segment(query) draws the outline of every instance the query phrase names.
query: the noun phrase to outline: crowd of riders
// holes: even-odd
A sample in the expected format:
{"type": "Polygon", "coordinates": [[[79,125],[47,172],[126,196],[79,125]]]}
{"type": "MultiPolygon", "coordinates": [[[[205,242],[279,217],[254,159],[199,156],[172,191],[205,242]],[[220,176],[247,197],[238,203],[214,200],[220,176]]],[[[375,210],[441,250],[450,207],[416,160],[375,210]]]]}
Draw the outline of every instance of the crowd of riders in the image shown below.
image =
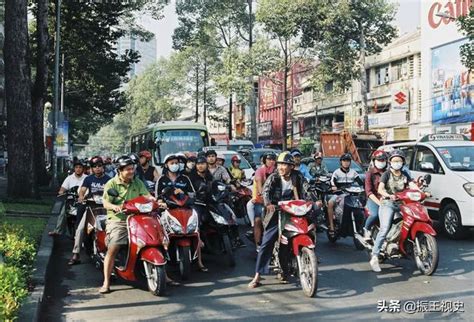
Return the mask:
{"type": "MultiPolygon", "coordinates": [[[[337,192],[343,187],[357,184],[364,187],[367,199],[366,206],[369,214],[363,226],[364,237],[368,240],[371,227],[378,221],[380,225],[380,229],[375,240],[369,264],[373,271],[380,272],[378,255],[398,206],[394,195],[408,187],[418,189],[405,166],[405,157],[402,151],[395,150],[388,154],[379,150],[373,152],[370,166],[363,181],[357,172],[351,167],[352,157],[348,152],[340,156],[340,167],[330,175],[320,152],[314,152],[312,163],[306,164],[302,163],[302,153],[297,148],[277,154],[271,152],[265,153],[261,159],[261,165],[256,171],[250,188],[252,192],[251,198],[246,205],[246,213],[252,228],[246,236],[255,242],[257,255],[254,278],[249,284],[250,289],[261,285],[261,275],[268,273],[275,243],[279,240],[277,202],[288,200],[307,200],[307,183],[317,181],[322,176],[331,176],[330,182],[331,192],[322,200],[314,201],[314,213],[320,212],[324,204],[327,208],[328,237],[335,234],[333,218],[338,196],[337,192]]],[[[98,195],[103,196],[103,206],[107,212],[106,238],[108,250],[104,263],[104,282],[99,291],[104,294],[110,292],[110,275],[113,269],[114,258],[121,247],[127,245],[128,239],[125,217],[120,204],[108,195],[107,191],[112,188],[119,192],[121,202],[141,196],[157,201],[161,208],[166,208],[163,193],[168,187],[172,188],[175,194],[187,194],[195,200],[193,207],[198,214],[200,225],[209,220],[209,212],[206,206],[210,197],[209,192],[214,182],[218,181],[228,185],[233,192],[246,178],[241,166],[241,158],[237,155],[232,156],[229,168],[225,166],[225,156],[212,149],[195,153],[190,152],[170,154],[164,157],[162,171],[152,165],[152,154],[148,151],[122,156],[114,160],[95,156],[87,160],[74,159],[72,173],[63,181],[58,194],[63,195],[73,189],[77,189],[77,212],[75,224],[74,245],[68,265],[80,264],[80,252],[86,226],[85,214],[87,201],[98,195]]],[[[59,214],[56,229],[49,234],[53,236],[64,234],[66,229],[66,215],[63,210],[59,214]]],[[[237,226],[232,227],[234,234],[233,247],[245,247],[237,226]]],[[[208,271],[202,260],[200,251],[198,251],[198,269],[203,272],[208,271]]],[[[286,268],[281,266],[280,280],[285,283],[287,279],[286,268]]],[[[280,245],[279,256],[285,257],[287,245],[280,245]]],[[[167,283],[174,285],[180,284],[167,277],[167,283]]],[[[279,260],[282,265],[287,261],[279,260]]]]}

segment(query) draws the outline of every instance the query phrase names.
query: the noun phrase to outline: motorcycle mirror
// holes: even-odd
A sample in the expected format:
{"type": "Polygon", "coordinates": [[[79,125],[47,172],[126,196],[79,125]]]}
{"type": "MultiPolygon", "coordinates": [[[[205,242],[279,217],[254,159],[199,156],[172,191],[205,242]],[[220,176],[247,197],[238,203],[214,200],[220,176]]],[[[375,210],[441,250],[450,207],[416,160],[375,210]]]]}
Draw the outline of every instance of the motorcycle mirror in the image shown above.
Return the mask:
{"type": "Polygon", "coordinates": [[[430,174],[426,174],[424,177],[424,179],[427,185],[429,185],[431,182],[431,176],[430,174]]]}
{"type": "Polygon", "coordinates": [[[119,195],[119,194],[117,190],[113,188],[107,190],[107,194],[112,197],[118,197],[119,195]]]}
{"type": "Polygon", "coordinates": [[[171,193],[172,195],[173,189],[172,187],[165,187],[162,191],[162,195],[167,196],[169,196],[171,193]]]}

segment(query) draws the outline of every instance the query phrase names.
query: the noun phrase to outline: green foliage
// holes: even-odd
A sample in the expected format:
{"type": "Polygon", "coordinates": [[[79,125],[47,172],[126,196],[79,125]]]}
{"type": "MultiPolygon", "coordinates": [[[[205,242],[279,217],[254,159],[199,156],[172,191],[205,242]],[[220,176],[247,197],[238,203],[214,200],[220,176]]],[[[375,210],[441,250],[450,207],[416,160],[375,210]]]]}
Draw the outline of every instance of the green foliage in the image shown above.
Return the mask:
{"type": "Polygon", "coordinates": [[[460,47],[461,62],[472,72],[474,69],[474,8],[471,8],[468,15],[459,17],[456,21],[459,29],[462,33],[468,37],[468,42],[460,47]]]}
{"type": "Polygon", "coordinates": [[[16,319],[16,315],[21,304],[28,294],[26,281],[20,268],[12,266],[2,265],[0,263],[0,320],[5,321],[12,321],[16,319]]]}
{"type": "Polygon", "coordinates": [[[310,138],[302,138],[300,142],[299,148],[304,156],[310,156],[314,149],[314,140],[310,138]]]}
{"type": "Polygon", "coordinates": [[[6,211],[13,212],[25,212],[43,214],[49,214],[51,211],[51,206],[49,205],[45,205],[33,203],[34,204],[28,203],[15,203],[5,202],[3,204],[6,210],[6,211]]]}

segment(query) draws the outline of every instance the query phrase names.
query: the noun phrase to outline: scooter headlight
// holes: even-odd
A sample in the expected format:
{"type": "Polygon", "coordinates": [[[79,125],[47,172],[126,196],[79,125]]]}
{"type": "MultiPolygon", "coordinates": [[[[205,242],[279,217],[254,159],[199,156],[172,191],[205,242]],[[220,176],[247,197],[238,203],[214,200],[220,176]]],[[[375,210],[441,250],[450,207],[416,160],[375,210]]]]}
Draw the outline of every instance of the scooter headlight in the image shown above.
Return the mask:
{"type": "Polygon", "coordinates": [[[151,202],[145,204],[135,203],[135,207],[141,212],[139,213],[150,213],[153,209],[153,203],[151,202]]]}
{"type": "Polygon", "coordinates": [[[225,218],[224,217],[219,215],[214,212],[210,211],[212,212],[210,212],[214,220],[217,224],[224,225],[228,225],[228,224],[225,218]]]}
{"type": "Polygon", "coordinates": [[[420,201],[422,198],[422,196],[420,192],[408,192],[407,194],[408,198],[412,201],[420,201]]]}
{"type": "Polygon", "coordinates": [[[193,210],[193,214],[189,219],[187,225],[187,233],[193,233],[197,230],[198,224],[198,218],[195,212],[193,210]]]}
{"type": "Polygon", "coordinates": [[[167,218],[167,222],[171,231],[177,234],[182,234],[183,232],[182,225],[172,216],[168,216],[167,218]]]}

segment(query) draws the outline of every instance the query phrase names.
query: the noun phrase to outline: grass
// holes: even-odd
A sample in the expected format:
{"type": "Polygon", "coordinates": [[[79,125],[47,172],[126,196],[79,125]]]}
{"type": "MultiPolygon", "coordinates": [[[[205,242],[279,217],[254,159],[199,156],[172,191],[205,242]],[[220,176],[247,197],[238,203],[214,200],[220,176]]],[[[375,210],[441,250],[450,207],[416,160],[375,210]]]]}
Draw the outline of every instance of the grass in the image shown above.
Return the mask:
{"type": "Polygon", "coordinates": [[[47,218],[17,217],[10,216],[0,215],[0,225],[9,224],[19,228],[25,231],[27,235],[32,237],[36,242],[38,246],[44,229],[46,225],[48,220],[47,218]]]}
{"type": "Polygon", "coordinates": [[[16,212],[27,212],[41,214],[50,214],[52,206],[51,205],[41,204],[23,203],[11,202],[13,203],[8,202],[4,202],[3,205],[6,211],[9,212],[15,213],[16,212]]]}

